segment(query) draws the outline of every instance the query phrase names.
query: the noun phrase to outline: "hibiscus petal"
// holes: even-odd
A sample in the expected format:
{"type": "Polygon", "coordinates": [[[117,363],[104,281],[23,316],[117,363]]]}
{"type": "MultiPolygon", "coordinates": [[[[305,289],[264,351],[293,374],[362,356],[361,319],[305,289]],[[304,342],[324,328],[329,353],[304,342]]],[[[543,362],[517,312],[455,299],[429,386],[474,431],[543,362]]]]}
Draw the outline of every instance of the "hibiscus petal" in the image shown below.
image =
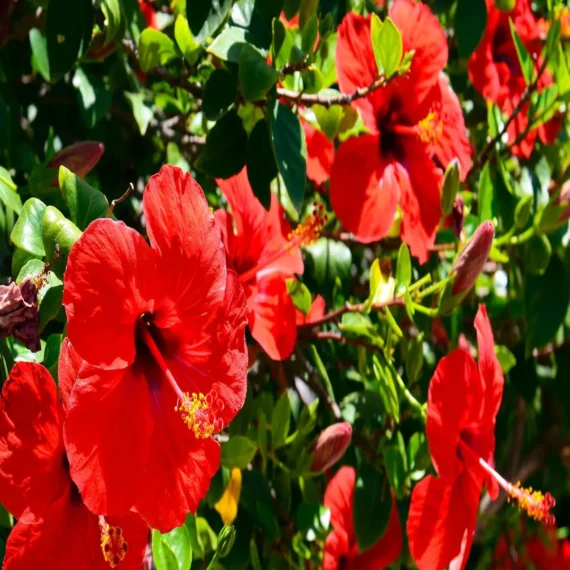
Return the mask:
{"type": "Polygon", "coordinates": [[[63,341],[61,347],[58,365],[58,382],[61,399],[64,410],[67,410],[67,403],[75,382],[79,375],[79,371],[84,362],[85,362],[73,348],[67,336],[63,341]]]}
{"type": "MultiPolygon", "coordinates": [[[[346,15],[338,28],[338,37],[335,58],[339,88],[344,93],[351,93],[358,89],[372,84],[378,74],[377,66],[372,48],[370,37],[370,19],[351,12],[346,15]]],[[[376,112],[382,104],[382,89],[378,89],[367,97],[357,99],[354,103],[361,113],[364,124],[373,133],[377,132],[376,117],[376,112]]]]}
{"type": "Polygon", "coordinates": [[[209,312],[223,301],[226,276],[226,261],[220,232],[201,188],[191,175],[178,168],[167,165],[150,179],[143,196],[143,206],[149,238],[153,248],[160,253],[159,272],[163,285],[161,289],[162,297],[156,304],[153,322],[158,328],[168,328],[181,324],[187,327],[201,327],[209,312]]]}
{"type": "Polygon", "coordinates": [[[84,501],[91,511],[104,515],[124,513],[130,510],[143,487],[142,475],[144,470],[152,428],[150,409],[150,396],[147,381],[135,365],[124,369],[106,371],[87,366],[82,369],[75,383],[68,402],[67,415],[64,427],[65,444],[70,463],[70,472],[82,495],[84,501]]]}
{"type": "Polygon", "coordinates": [[[407,529],[410,551],[413,558],[420,570],[443,570],[460,552],[464,534],[471,522],[471,513],[463,495],[460,482],[455,479],[436,478],[428,475],[414,487],[407,525],[407,529]]]}
{"type": "Polygon", "coordinates": [[[348,539],[345,532],[341,529],[334,529],[327,537],[324,545],[322,570],[339,570],[342,558],[345,557],[349,550],[348,539]]]}
{"type": "Polygon", "coordinates": [[[482,398],[483,392],[482,385],[477,391],[477,381],[480,385],[479,373],[474,360],[467,352],[458,349],[440,360],[429,386],[428,396],[427,433],[430,452],[435,469],[442,476],[455,476],[461,469],[461,463],[457,456],[457,449],[460,433],[470,416],[472,406],[480,407],[480,401],[475,398],[482,398]]]}
{"type": "Polygon", "coordinates": [[[253,298],[253,303],[249,310],[249,326],[252,335],[270,357],[275,360],[282,360],[288,357],[292,352],[297,338],[296,317],[296,309],[288,292],[285,278],[282,274],[270,271],[258,274],[256,294],[253,298]]]}
{"type": "Polygon", "coordinates": [[[407,96],[419,103],[424,99],[429,91],[438,80],[439,73],[444,69],[447,63],[448,55],[447,39],[444,31],[437,18],[428,6],[414,0],[396,0],[392,6],[389,15],[401,32],[405,51],[415,50],[409,74],[407,80],[410,86],[407,96]]]}
{"type": "Polygon", "coordinates": [[[83,359],[96,366],[107,368],[125,367],[135,360],[135,324],[140,315],[153,309],[153,291],[156,280],[155,255],[141,236],[122,222],[116,222],[109,219],[100,219],[92,222],[71,250],[64,278],[63,302],[68,318],[68,336],[74,347],[83,359]]]}
{"type": "Polygon", "coordinates": [[[331,524],[335,530],[341,530],[346,533],[349,544],[355,540],[355,535],[353,521],[353,497],[356,477],[356,473],[354,468],[350,466],[342,466],[329,482],[326,488],[324,498],[324,505],[329,508],[331,515],[331,524]]]}
{"type": "Polygon", "coordinates": [[[69,477],[61,462],[65,454],[61,430],[63,419],[63,411],[58,398],[56,385],[49,373],[43,366],[33,363],[16,363],[2,388],[2,395],[0,401],[0,500],[7,509],[18,518],[27,509],[34,513],[41,512],[43,508],[53,497],[57,497],[69,484],[69,477]]]}
{"type": "Polygon", "coordinates": [[[425,145],[419,141],[410,139],[405,141],[404,152],[405,159],[394,169],[395,179],[401,193],[400,203],[403,217],[401,231],[402,239],[410,248],[412,254],[422,263],[426,262],[429,256],[429,248],[434,244],[437,227],[441,218],[440,189],[442,174],[440,170],[436,167],[426,151],[425,145]]]}
{"type": "Polygon", "coordinates": [[[321,185],[329,179],[332,165],[334,158],[334,145],[326,136],[323,132],[317,129],[307,121],[303,120],[301,122],[305,135],[307,150],[307,177],[317,185],[321,185]]]}
{"type": "Polygon", "coordinates": [[[361,242],[368,243],[378,240],[386,236],[392,225],[400,196],[400,192],[394,165],[385,162],[381,159],[379,136],[365,135],[357,138],[350,138],[342,144],[336,154],[331,173],[331,204],[338,218],[361,242]]]}

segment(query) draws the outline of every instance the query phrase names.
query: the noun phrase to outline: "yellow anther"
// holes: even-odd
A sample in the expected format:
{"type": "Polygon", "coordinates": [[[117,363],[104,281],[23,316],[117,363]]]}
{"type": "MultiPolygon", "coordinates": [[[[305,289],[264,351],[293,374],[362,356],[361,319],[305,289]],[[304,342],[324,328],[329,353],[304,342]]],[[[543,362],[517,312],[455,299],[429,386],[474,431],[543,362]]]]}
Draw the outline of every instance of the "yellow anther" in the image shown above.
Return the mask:
{"type": "Polygon", "coordinates": [[[101,529],[101,546],[104,558],[111,568],[116,568],[124,559],[127,553],[128,545],[123,536],[122,528],[117,526],[112,526],[100,520],[99,525],[101,529]]]}
{"type": "Polygon", "coordinates": [[[187,427],[192,430],[196,438],[208,438],[213,434],[216,428],[215,424],[212,418],[212,412],[206,397],[203,393],[185,393],[184,396],[175,408],[175,411],[180,411],[183,420],[187,427]]]}
{"type": "Polygon", "coordinates": [[[550,493],[543,494],[541,491],[536,491],[531,487],[527,488],[523,488],[519,480],[516,485],[512,485],[509,494],[509,501],[517,502],[520,509],[525,511],[530,517],[540,522],[547,524],[554,524],[555,520],[554,516],[550,513],[550,509],[555,506],[555,500],[550,493]]]}
{"type": "Polygon", "coordinates": [[[421,141],[427,144],[436,144],[440,139],[443,133],[443,123],[437,111],[431,111],[428,115],[417,124],[417,132],[421,141]]]}

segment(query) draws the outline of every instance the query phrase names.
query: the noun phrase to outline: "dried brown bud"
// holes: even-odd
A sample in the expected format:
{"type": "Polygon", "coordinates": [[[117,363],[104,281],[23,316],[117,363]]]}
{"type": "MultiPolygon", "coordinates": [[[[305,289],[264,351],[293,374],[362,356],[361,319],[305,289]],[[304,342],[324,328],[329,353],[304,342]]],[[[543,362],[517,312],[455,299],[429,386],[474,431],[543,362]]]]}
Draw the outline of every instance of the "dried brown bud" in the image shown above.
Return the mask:
{"type": "Polygon", "coordinates": [[[39,314],[37,308],[37,300],[38,290],[32,278],[26,278],[19,287],[15,282],[7,286],[0,286],[0,339],[12,336],[24,344],[29,350],[36,352],[40,350],[40,344],[38,331],[39,314]]]}
{"type": "Polygon", "coordinates": [[[311,467],[312,471],[325,471],[337,462],[343,455],[350,444],[352,435],[352,426],[347,422],[340,422],[330,426],[320,433],[317,439],[311,447],[311,451],[314,453],[312,465],[311,467]]]}
{"type": "MultiPolygon", "coordinates": [[[[50,168],[58,169],[63,165],[79,177],[84,177],[95,167],[104,151],[104,146],[102,143],[90,141],[78,142],[64,148],[54,155],[47,165],[50,168]]],[[[56,176],[55,185],[58,184],[56,176]]]]}
{"type": "Polygon", "coordinates": [[[494,236],[494,227],[490,221],[486,221],[477,228],[460,254],[452,271],[456,273],[456,277],[453,284],[452,294],[455,295],[466,293],[472,288],[477,278],[482,271],[490,252],[494,236]]]}

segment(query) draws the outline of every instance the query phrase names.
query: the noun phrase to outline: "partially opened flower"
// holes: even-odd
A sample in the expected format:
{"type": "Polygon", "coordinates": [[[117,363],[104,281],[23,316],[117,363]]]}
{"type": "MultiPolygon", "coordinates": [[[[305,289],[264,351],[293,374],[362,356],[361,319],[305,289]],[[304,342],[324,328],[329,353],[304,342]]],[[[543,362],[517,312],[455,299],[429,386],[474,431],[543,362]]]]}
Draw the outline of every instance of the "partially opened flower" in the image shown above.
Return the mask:
{"type": "Polygon", "coordinates": [[[332,531],[328,536],[325,544],[322,570],[382,570],[395,562],[400,555],[403,542],[402,531],[396,506],[393,502],[388,525],[383,535],[373,547],[360,553],[355,533],[353,519],[353,504],[356,473],[353,467],[343,465],[330,481],[325,492],[324,503],[330,510],[332,531]]]}
{"type": "Polygon", "coordinates": [[[254,195],[247,178],[247,173],[244,168],[239,174],[226,180],[216,180],[229,204],[231,211],[217,210],[215,215],[222,232],[222,238],[226,247],[228,267],[236,271],[244,287],[247,299],[249,327],[253,337],[273,360],[281,360],[290,356],[296,341],[296,310],[287,288],[287,279],[297,274],[302,274],[304,269],[299,247],[311,241],[321,226],[318,216],[310,219],[306,225],[300,225],[295,231],[291,231],[276,197],[272,194],[270,211],[266,211],[254,195]]]}
{"type": "Polygon", "coordinates": [[[495,431],[495,419],[500,406],[504,382],[501,367],[495,355],[493,334],[485,307],[481,304],[475,320],[479,352],[479,366],[465,349],[457,349],[440,361],[429,386],[427,416],[427,435],[432,462],[439,477],[427,476],[414,488],[407,526],[411,554],[420,570],[442,570],[448,566],[453,570],[465,568],[473,540],[481,491],[484,484],[493,500],[497,498],[500,487],[532,517],[545,522],[552,522],[553,518],[549,512],[554,503],[551,495],[521,488],[520,484],[512,485],[494,470],[495,431]]]}
{"type": "Polygon", "coordinates": [[[3,568],[7,570],[28,570],[32,568],[44,570],[102,570],[119,567],[125,570],[139,570],[144,556],[149,529],[138,514],[130,513],[105,519],[94,514],[87,509],[78,490],[70,476],[69,465],[64,447],[62,430],[64,413],[58,397],[56,386],[48,371],[42,366],[34,363],[16,363],[3,387],[0,402],[0,501],[19,520],[8,537],[3,568]]]}
{"type": "MultiPolygon", "coordinates": [[[[526,88],[526,82],[519,61],[509,22],[511,19],[519,36],[535,62],[535,72],[543,65],[540,53],[542,46],[540,27],[531,10],[529,0],[517,0],[512,11],[503,11],[496,8],[494,0],[486,0],[487,8],[487,23],[483,38],[469,60],[468,65],[469,76],[475,88],[488,100],[496,103],[504,114],[509,117],[517,107],[526,88]]],[[[528,115],[529,103],[526,103],[507,129],[509,143],[518,143],[513,146],[513,153],[519,156],[526,157],[530,156],[537,136],[545,143],[553,143],[560,129],[560,121],[556,117],[532,130],[528,130],[528,115]]],[[[537,86],[538,92],[552,84],[553,80],[548,71],[543,71],[537,86]]]]}
{"type": "MultiPolygon", "coordinates": [[[[463,178],[471,167],[471,151],[459,101],[441,72],[446,65],[448,53],[445,33],[437,19],[426,5],[412,0],[395,0],[389,14],[402,34],[404,50],[415,50],[409,74],[392,80],[391,84],[355,101],[369,134],[348,139],[337,151],[331,173],[331,202],[337,216],[359,241],[367,243],[386,237],[391,228],[399,205],[402,211],[401,237],[410,247],[412,254],[422,262],[427,260],[429,246],[433,244],[441,215],[440,192],[444,169],[456,157],[459,161],[463,178]]],[[[339,27],[336,56],[338,81],[341,91],[349,93],[373,83],[378,74],[370,37],[370,20],[350,12],[339,27]]]]}
{"type": "Polygon", "coordinates": [[[200,187],[189,174],[167,165],[149,181],[144,194],[143,207],[150,243],[123,223],[106,219],[93,222],[71,249],[64,280],[64,303],[68,319],[68,341],[63,348],[59,373],[62,390],[71,391],[66,409],[65,438],[72,474],[90,510],[104,514],[121,513],[134,507],[152,527],[165,532],[183,523],[188,512],[195,512],[219,466],[219,444],[210,436],[226,427],[243,404],[246,390],[245,300],[235,272],[227,270],[219,230],[200,187]]]}

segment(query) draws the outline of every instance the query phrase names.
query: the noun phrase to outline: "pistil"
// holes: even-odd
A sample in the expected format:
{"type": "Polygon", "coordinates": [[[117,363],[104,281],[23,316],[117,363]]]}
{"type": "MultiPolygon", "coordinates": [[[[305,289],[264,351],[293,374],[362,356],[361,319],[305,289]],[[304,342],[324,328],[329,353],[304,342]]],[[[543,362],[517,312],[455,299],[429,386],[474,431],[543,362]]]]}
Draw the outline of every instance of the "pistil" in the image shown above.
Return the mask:
{"type": "Polygon", "coordinates": [[[108,524],[103,516],[99,516],[99,525],[101,532],[101,546],[104,558],[111,568],[116,568],[124,559],[128,550],[128,544],[123,535],[122,527],[116,526],[112,526],[108,524]]]}

